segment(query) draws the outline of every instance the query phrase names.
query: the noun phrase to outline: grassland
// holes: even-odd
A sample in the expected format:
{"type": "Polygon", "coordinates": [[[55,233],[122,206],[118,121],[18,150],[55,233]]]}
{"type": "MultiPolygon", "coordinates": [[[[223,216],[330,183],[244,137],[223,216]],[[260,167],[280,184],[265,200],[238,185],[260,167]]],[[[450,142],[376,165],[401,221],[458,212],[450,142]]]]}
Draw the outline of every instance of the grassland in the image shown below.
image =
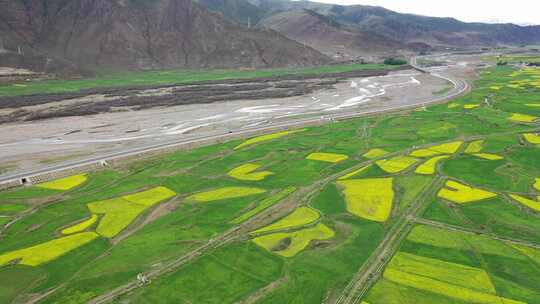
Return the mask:
{"type": "Polygon", "coordinates": [[[385,267],[369,281],[370,289],[357,300],[372,304],[417,303],[540,303],[540,251],[529,245],[540,244],[540,217],[535,209],[512,198],[516,195],[536,203],[539,193],[540,163],[539,146],[522,135],[537,134],[540,128],[537,121],[524,123],[508,119],[515,113],[540,117],[540,108],[527,106],[540,101],[540,91],[534,83],[538,72],[499,67],[484,71],[471,93],[452,101],[453,107],[443,104],[401,115],[387,114],[266,135],[164,155],[118,168],[89,173],[85,182],[64,192],[35,186],[0,192],[0,215],[15,221],[1,232],[0,255],[4,263],[14,264],[0,267],[0,301],[9,303],[19,296],[44,293],[56,288],[42,303],[83,303],[134,280],[138,274],[166,269],[167,273],[152,278],[152,283],[119,297],[117,303],[236,303],[242,301],[254,303],[318,303],[336,300],[362,266],[382,260],[372,254],[383,239],[404,221],[411,224],[416,217],[432,224],[416,224],[397,249],[397,253],[384,258],[385,267]],[[69,246],[51,256],[35,255],[36,250],[82,236],[93,236],[84,243],[68,242],[69,246]],[[305,156],[322,152],[349,156],[339,162],[313,161],[305,156]],[[190,255],[205,244],[213,244],[179,267],[169,267],[169,263],[190,255]],[[464,105],[475,104],[489,96],[490,103],[467,109],[464,105]],[[358,133],[369,124],[371,136],[359,138],[358,133]],[[235,233],[223,243],[220,237],[231,230],[235,233]],[[476,154],[497,155],[497,159],[484,159],[476,154]],[[508,87],[513,81],[519,81],[519,87],[508,87]],[[418,214],[408,213],[419,205],[418,214]],[[263,177],[251,175],[271,171],[263,177]]]}
{"type": "Polygon", "coordinates": [[[396,66],[392,66],[377,64],[354,64],[352,65],[336,65],[310,68],[288,69],[248,70],[243,71],[235,70],[190,70],[150,71],[115,73],[103,73],[95,78],[87,79],[61,80],[49,80],[45,81],[24,83],[24,86],[16,85],[8,85],[0,86],[0,96],[13,96],[52,93],[77,92],[84,89],[101,88],[126,87],[181,84],[220,80],[257,78],[272,77],[290,75],[315,75],[323,73],[339,73],[371,69],[392,69],[396,66]]]}

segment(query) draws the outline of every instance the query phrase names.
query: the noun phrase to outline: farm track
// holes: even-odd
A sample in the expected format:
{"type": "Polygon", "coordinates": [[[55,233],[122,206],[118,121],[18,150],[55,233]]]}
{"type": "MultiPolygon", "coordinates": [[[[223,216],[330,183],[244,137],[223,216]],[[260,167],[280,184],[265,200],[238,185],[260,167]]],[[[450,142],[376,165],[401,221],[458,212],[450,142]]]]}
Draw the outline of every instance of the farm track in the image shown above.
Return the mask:
{"type": "Polygon", "coordinates": [[[401,243],[411,230],[413,226],[412,220],[427,207],[430,201],[427,199],[435,193],[437,189],[443,185],[445,179],[437,176],[433,181],[416,199],[414,203],[401,215],[386,234],[385,238],[381,241],[379,245],[359,270],[334,303],[337,304],[356,304],[376,281],[387,263],[398,249],[401,243]]]}

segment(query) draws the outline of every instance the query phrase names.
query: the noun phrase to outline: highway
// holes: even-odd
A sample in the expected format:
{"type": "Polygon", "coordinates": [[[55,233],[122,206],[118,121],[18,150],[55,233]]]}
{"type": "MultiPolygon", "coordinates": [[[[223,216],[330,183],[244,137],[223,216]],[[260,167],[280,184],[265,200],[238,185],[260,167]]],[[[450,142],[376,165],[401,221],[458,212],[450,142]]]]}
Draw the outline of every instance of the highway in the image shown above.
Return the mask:
{"type": "Polygon", "coordinates": [[[19,181],[23,178],[52,173],[68,169],[72,169],[88,165],[97,164],[110,161],[115,159],[138,155],[138,154],[157,151],[169,148],[194,145],[215,141],[215,142],[245,136],[252,136],[253,134],[270,132],[276,130],[300,127],[312,124],[321,124],[327,122],[350,119],[352,118],[421,107],[449,100],[462,94],[468,90],[469,86],[466,81],[451,78],[452,77],[430,72],[421,68],[416,65],[416,57],[411,58],[411,66],[422,72],[431,74],[432,76],[443,79],[452,83],[454,88],[442,96],[438,96],[429,100],[408,104],[393,106],[379,107],[375,109],[365,109],[349,113],[326,114],[322,116],[292,120],[293,121],[271,123],[265,126],[259,127],[244,128],[226,133],[214,134],[174,140],[151,145],[137,147],[120,151],[78,160],[65,162],[57,165],[47,166],[34,170],[7,175],[0,176],[0,184],[19,181]]]}

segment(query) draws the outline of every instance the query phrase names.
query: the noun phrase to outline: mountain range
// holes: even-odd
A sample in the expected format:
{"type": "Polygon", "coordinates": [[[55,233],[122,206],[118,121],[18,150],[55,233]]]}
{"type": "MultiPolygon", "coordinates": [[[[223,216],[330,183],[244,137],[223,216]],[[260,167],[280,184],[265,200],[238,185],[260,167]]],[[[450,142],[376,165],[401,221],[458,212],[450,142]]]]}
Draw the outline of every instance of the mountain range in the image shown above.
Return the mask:
{"type": "Polygon", "coordinates": [[[338,32],[351,38],[348,51],[364,53],[368,50],[377,53],[380,46],[390,46],[395,50],[396,43],[401,43],[400,49],[413,50],[432,48],[457,48],[484,47],[535,44],[540,43],[540,26],[523,26],[506,24],[465,23],[453,18],[440,18],[398,13],[381,7],[358,5],[347,6],[306,1],[272,0],[198,0],[205,6],[241,23],[245,23],[247,16],[251,15],[250,20],[262,27],[274,29],[291,38],[302,42],[324,51],[334,45],[344,43],[336,43],[335,36],[327,34],[332,26],[332,33],[338,32]],[[315,14],[326,18],[314,23],[314,19],[306,20],[307,16],[315,14]],[[317,34],[315,28],[327,28],[317,34]],[[237,7],[236,11],[230,8],[237,7]]]}
{"type": "Polygon", "coordinates": [[[331,58],[376,56],[385,57],[432,49],[508,46],[509,45],[540,44],[540,26],[521,26],[510,24],[465,23],[451,18],[438,18],[399,13],[380,7],[358,5],[348,6],[301,1],[276,0],[0,0],[0,66],[15,66],[48,71],[94,71],[181,68],[258,68],[320,65],[331,62],[331,58]]]}

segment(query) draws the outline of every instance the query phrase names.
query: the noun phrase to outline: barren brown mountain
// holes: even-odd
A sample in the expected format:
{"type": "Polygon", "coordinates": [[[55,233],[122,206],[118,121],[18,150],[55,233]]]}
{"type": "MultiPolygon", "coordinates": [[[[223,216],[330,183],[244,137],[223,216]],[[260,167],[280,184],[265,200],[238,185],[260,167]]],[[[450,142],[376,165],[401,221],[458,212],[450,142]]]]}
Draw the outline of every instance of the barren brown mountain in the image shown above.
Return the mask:
{"type": "Polygon", "coordinates": [[[371,32],[366,32],[359,29],[336,22],[329,18],[307,9],[282,12],[275,14],[261,21],[260,26],[278,31],[290,38],[299,41],[320,51],[330,56],[343,57],[352,57],[369,55],[388,56],[394,55],[401,50],[409,48],[399,42],[371,32]]]}
{"type": "Polygon", "coordinates": [[[252,29],[228,20],[220,14],[213,13],[189,0],[79,0],[75,1],[55,0],[0,0],[0,61],[3,65],[30,66],[37,69],[58,68],[111,69],[198,68],[260,67],[302,66],[328,63],[328,57],[270,30],[252,29]]]}

